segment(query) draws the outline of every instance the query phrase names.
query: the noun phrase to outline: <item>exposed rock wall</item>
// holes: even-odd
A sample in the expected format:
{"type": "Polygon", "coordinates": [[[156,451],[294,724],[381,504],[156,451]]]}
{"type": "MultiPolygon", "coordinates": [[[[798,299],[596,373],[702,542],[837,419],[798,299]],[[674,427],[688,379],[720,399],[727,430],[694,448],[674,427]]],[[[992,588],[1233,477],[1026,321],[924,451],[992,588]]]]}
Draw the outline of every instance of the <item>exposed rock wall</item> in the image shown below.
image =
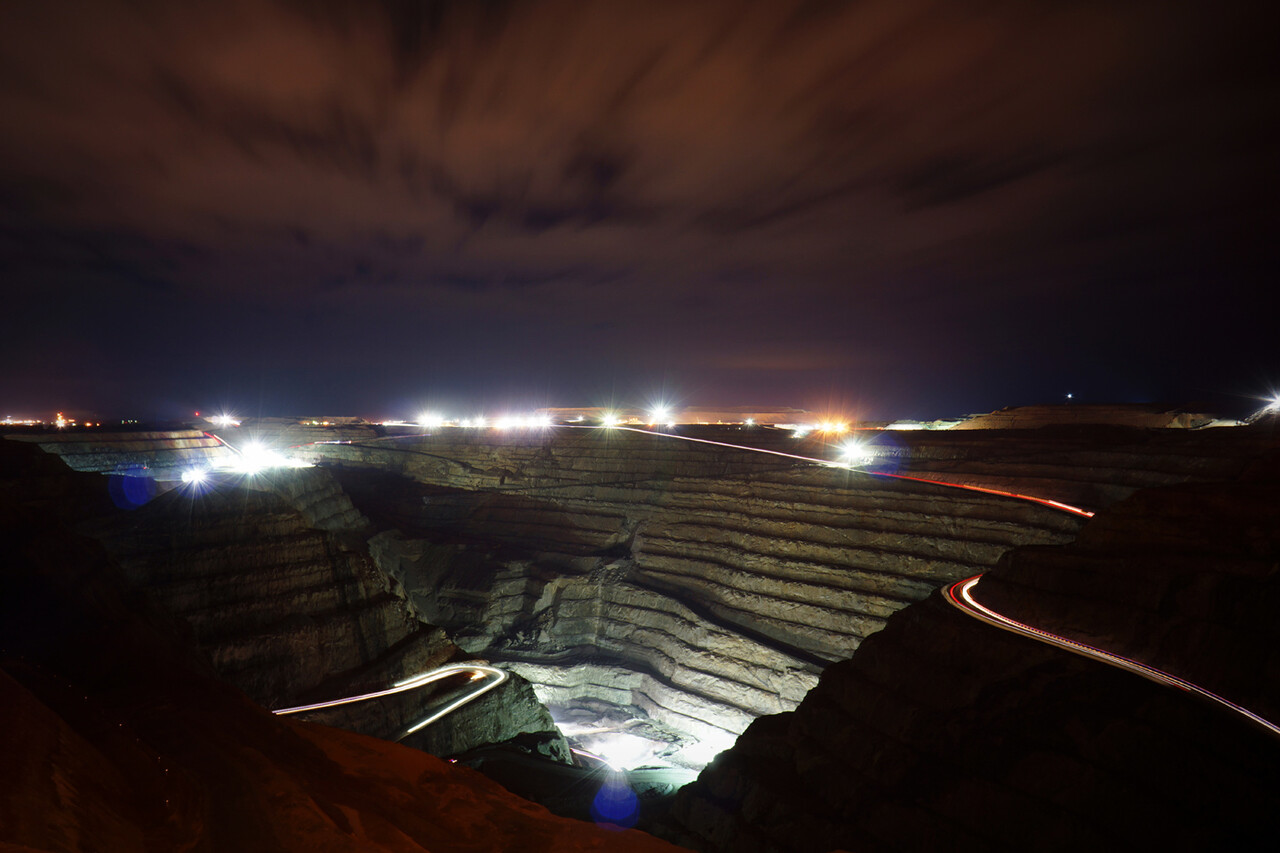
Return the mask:
{"type": "MultiPolygon", "coordinates": [[[[332,674],[351,672],[377,659],[421,628],[398,607],[398,599],[381,589],[381,579],[362,559],[362,555],[307,524],[298,512],[277,495],[225,481],[207,492],[175,491],[94,531],[115,555],[131,581],[149,590],[167,609],[188,621],[218,669],[257,701],[272,708],[288,703],[332,674]]],[[[447,657],[452,651],[441,635],[432,642],[435,656],[447,657]]]]}
{"type": "Polygon", "coordinates": [[[5,439],[35,444],[46,452],[60,456],[73,471],[104,473],[127,471],[154,479],[179,480],[183,470],[195,464],[211,465],[231,460],[231,453],[219,440],[199,430],[173,430],[150,432],[109,432],[85,431],[33,432],[7,435],[5,439]]]}
{"type": "MultiPolygon", "coordinates": [[[[73,534],[50,508],[25,502],[29,490],[8,486],[31,484],[40,465],[13,464],[0,441],[0,574],[0,757],[0,849],[25,851],[136,850],[266,851],[354,853],[440,851],[668,851],[674,848],[639,832],[614,832],[555,816],[504,791],[476,773],[415,750],[342,731],[270,715],[214,676],[186,640],[178,624],[122,578],[100,545],[73,534]]],[[[67,496],[86,490],[85,503],[110,504],[90,484],[69,484],[54,471],[55,486],[67,496]]]]}
{"type": "Polygon", "coordinates": [[[326,472],[310,469],[295,469],[288,472],[278,472],[264,478],[262,485],[284,499],[293,509],[299,513],[310,527],[320,530],[337,532],[344,531],[363,536],[367,533],[369,522],[354,506],[336,481],[326,472]]]}
{"type": "Polygon", "coordinates": [[[212,432],[236,448],[241,448],[254,441],[277,451],[286,451],[292,448],[317,442],[363,440],[375,439],[386,434],[386,430],[378,425],[364,422],[358,418],[243,418],[236,425],[210,426],[212,432]]]}
{"type": "MultiPolygon", "coordinates": [[[[371,563],[364,542],[366,523],[327,472],[284,468],[248,481],[224,476],[205,489],[185,488],[172,491],[128,515],[114,515],[86,528],[105,543],[132,582],[149,591],[165,608],[190,624],[196,642],[210,657],[218,673],[268,708],[287,707],[381,688],[460,656],[443,629],[418,621],[397,588],[371,563]]],[[[329,713],[325,720],[368,734],[393,738],[424,715],[434,697],[425,689],[329,713]]],[[[536,703],[507,690],[497,718],[509,738],[523,731],[555,731],[548,713],[536,703]]],[[[490,741],[458,735],[445,740],[473,747],[490,741]]],[[[448,719],[437,726],[467,728],[448,719]]]]}
{"type": "MultiPolygon", "coordinates": [[[[1273,820],[1280,803],[1280,743],[1232,713],[1132,675],[987,626],[960,613],[935,595],[892,616],[885,630],[868,639],[850,660],[832,665],[795,713],[761,718],[677,798],[666,834],[683,844],[707,851],[937,850],[1270,849],[1280,837],[1273,820]]],[[[979,600],[1026,622],[1149,660],[1272,714],[1280,706],[1274,660],[1280,494],[1272,482],[1187,486],[1143,492],[1093,520],[1074,545],[1013,550],[975,590],[979,600]]]]}
{"type": "Polygon", "coordinates": [[[1280,720],[1280,656],[1263,652],[1280,646],[1280,476],[1222,484],[1167,487],[1141,492],[1087,526],[1076,542],[1061,548],[1019,550],[980,584],[979,600],[1010,616],[1084,643],[1095,645],[1186,678],[1272,720],[1280,720]]]}
{"type": "MultiPolygon", "coordinates": [[[[1066,541],[1076,532],[1078,520],[1023,502],[892,480],[741,450],[628,432],[563,431],[541,435],[449,430],[438,436],[312,447],[309,457],[332,467],[357,505],[381,526],[395,528],[372,539],[371,552],[379,566],[400,583],[423,618],[449,628],[468,651],[505,664],[532,680],[544,702],[567,711],[594,702],[630,707],[671,728],[722,746],[757,716],[795,707],[825,663],[846,657],[896,611],[942,584],[984,570],[1016,543],[1066,541]]],[[[787,433],[759,430],[767,445],[795,450],[787,433]]]]}

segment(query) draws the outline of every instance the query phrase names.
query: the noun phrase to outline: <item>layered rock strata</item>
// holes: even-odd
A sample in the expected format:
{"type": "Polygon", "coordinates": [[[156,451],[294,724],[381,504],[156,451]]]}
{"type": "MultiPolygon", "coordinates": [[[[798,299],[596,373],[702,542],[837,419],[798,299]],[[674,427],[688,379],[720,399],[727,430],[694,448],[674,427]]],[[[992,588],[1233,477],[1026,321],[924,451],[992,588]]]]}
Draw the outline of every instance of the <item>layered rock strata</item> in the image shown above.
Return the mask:
{"type": "MultiPolygon", "coordinates": [[[[677,798],[666,834],[686,846],[709,851],[935,850],[1269,849],[1278,837],[1273,818],[1280,804],[1280,742],[1238,716],[1188,694],[983,624],[950,607],[939,593],[896,614],[847,661],[833,665],[794,713],[761,718],[677,798]]],[[[1095,518],[1072,546],[1016,548],[975,589],[979,601],[1026,622],[1158,664],[1273,715],[1278,706],[1273,612],[1280,586],[1280,546],[1275,537],[1280,511],[1279,477],[1267,481],[1174,487],[1143,492],[1095,518]]]]}
{"type": "Polygon", "coordinates": [[[359,851],[521,850],[530,851],[671,851],[671,846],[637,832],[618,832],[559,817],[507,793],[478,774],[412,749],[334,729],[272,716],[213,675],[206,661],[186,642],[181,625],[124,580],[102,547],[62,525],[57,507],[29,503],[33,485],[45,481],[40,498],[58,491],[78,508],[110,506],[105,495],[24,460],[13,465],[0,441],[0,552],[4,553],[0,622],[0,849],[29,851],[114,850],[359,851]]]}
{"type": "MultiPolygon", "coordinates": [[[[759,715],[793,708],[827,662],[847,657],[893,613],[942,584],[986,569],[1014,544],[1067,541],[1079,521],[1033,504],[879,478],[782,457],[643,433],[563,430],[513,435],[463,430],[361,444],[318,445],[307,456],[333,469],[357,505],[387,531],[370,542],[375,562],[401,585],[424,619],[449,628],[468,651],[505,664],[533,681],[540,697],[566,715],[589,706],[624,708],[703,742],[702,761],[759,715]]],[[[790,434],[756,429],[753,441],[795,451],[790,434]]],[[[737,439],[747,431],[703,429],[698,435],[737,439]]]]}
{"type": "MultiPolygon", "coordinates": [[[[381,689],[462,655],[441,628],[418,621],[387,577],[372,565],[365,544],[367,521],[351,505],[331,477],[321,471],[281,469],[250,480],[225,476],[200,486],[177,489],[126,515],[113,515],[83,528],[106,544],[130,580],[190,626],[197,645],[209,655],[217,672],[267,708],[288,707],[381,689]]],[[[455,752],[528,732],[556,732],[548,713],[513,682],[488,697],[487,707],[498,723],[483,728],[448,719],[435,725],[458,730],[436,738],[455,752]]],[[[377,737],[397,737],[426,714],[438,698],[430,689],[314,714],[314,718],[377,737]]],[[[562,741],[555,749],[567,759],[562,741]]]]}
{"type": "Polygon", "coordinates": [[[1265,652],[1280,646],[1280,531],[1280,466],[1270,462],[1268,475],[1256,468],[1249,479],[1230,483],[1171,487],[1142,491],[1086,527],[1075,543],[1056,549],[1017,549],[979,588],[981,601],[1012,617],[1077,641],[1102,648],[1185,678],[1265,717],[1280,722],[1280,657],[1265,652]]]}
{"type": "Polygon", "coordinates": [[[257,443],[277,451],[282,451],[319,442],[346,441],[363,441],[387,435],[386,429],[379,425],[365,422],[359,418],[329,416],[296,418],[244,418],[230,425],[210,425],[211,433],[238,450],[251,443],[257,443]]]}
{"type": "Polygon", "coordinates": [[[175,481],[180,479],[183,471],[193,465],[212,467],[231,461],[232,452],[218,439],[200,430],[175,430],[144,432],[77,431],[15,433],[4,437],[9,440],[35,444],[45,451],[58,456],[74,471],[98,473],[118,473],[123,475],[175,481]]]}

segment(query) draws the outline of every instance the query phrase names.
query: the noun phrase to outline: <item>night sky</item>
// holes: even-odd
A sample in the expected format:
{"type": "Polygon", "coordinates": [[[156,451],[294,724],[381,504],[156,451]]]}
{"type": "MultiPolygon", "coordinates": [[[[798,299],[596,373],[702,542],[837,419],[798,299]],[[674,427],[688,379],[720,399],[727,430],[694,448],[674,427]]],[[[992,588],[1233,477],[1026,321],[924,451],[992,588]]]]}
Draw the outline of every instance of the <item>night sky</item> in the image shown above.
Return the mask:
{"type": "Polygon", "coordinates": [[[866,0],[862,2],[208,2],[13,2],[0,4],[0,279],[4,286],[0,416],[70,411],[165,416],[226,407],[242,414],[412,415],[423,409],[671,403],[836,408],[866,417],[941,416],[1059,400],[1184,402],[1265,393],[1280,382],[1275,313],[1262,305],[1277,285],[1275,79],[1272,32],[1237,3],[866,0]]]}

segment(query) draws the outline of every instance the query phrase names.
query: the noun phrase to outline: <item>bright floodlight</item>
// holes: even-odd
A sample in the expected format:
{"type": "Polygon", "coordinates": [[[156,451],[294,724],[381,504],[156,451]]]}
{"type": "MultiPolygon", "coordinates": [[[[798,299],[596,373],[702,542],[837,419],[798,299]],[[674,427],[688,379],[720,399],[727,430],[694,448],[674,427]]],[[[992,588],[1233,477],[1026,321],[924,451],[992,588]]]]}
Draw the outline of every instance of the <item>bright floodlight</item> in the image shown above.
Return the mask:
{"type": "Polygon", "coordinates": [[[240,467],[243,473],[254,475],[276,463],[277,455],[258,441],[247,443],[242,450],[240,467]]]}
{"type": "Polygon", "coordinates": [[[671,419],[671,413],[669,407],[664,405],[654,406],[650,413],[650,424],[662,424],[669,423],[671,419]]]}
{"type": "Polygon", "coordinates": [[[749,417],[744,420],[744,425],[749,426],[755,426],[755,419],[749,417]]]}
{"type": "Polygon", "coordinates": [[[215,425],[222,427],[228,427],[239,426],[241,422],[232,415],[225,413],[213,416],[212,420],[215,425]]]}
{"type": "Polygon", "coordinates": [[[444,418],[440,414],[427,412],[423,413],[418,416],[418,424],[424,428],[433,429],[443,426],[444,422],[444,418]]]}
{"type": "Polygon", "coordinates": [[[843,463],[849,467],[854,467],[867,464],[875,457],[866,446],[856,441],[847,441],[840,447],[840,457],[843,463]]]}
{"type": "Polygon", "coordinates": [[[611,732],[597,735],[588,741],[594,752],[606,760],[611,767],[621,770],[629,770],[652,763],[655,744],[646,738],[624,733],[611,732]]]}
{"type": "Polygon", "coordinates": [[[189,469],[182,472],[181,478],[184,483],[195,485],[199,485],[204,483],[207,477],[207,471],[200,469],[189,469]]]}
{"type": "Polygon", "coordinates": [[[610,412],[604,414],[601,420],[602,427],[613,428],[619,426],[621,422],[620,418],[614,413],[610,412]]]}

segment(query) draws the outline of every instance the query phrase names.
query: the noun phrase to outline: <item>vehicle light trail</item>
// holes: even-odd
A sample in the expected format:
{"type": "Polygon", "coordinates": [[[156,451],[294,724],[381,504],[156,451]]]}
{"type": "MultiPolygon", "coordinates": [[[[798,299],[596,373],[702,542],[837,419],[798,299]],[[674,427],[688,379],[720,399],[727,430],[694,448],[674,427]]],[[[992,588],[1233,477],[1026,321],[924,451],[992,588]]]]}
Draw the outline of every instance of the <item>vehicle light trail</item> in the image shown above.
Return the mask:
{"type": "Polygon", "coordinates": [[[473,682],[483,679],[483,683],[473,686],[470,691],[429,715],[406,730],[399,739],[418,731],[497,687],[508,678],[506,671],[478,662],[449,665],[425,671],[385,689],[306,705],[274,710],[275,715],[289,715],[357,703],[418,689],[442,680],[469,672],[473,682]]]}
{"type": "MultiPolygon", "coordinates": [[[[989,609],[972,598],[972,591],[981,578],[981,574],[953,584],[946,589],[946,598],[964,613],[999,628],[1123,669],[1152,681],[1198,695],[1242,716],[1275,736],[1280,736],[1280,726],[1233,702],[1191,682],[1143,663],[1021,623],[989,609]]],[[[1028,501],[1084,518],[1092,518],[1096,513],[1060,501],[991,488],[898,474],[867,471],[870,475],[942,486],[1028,501]]],[[[814,463],[844,467],[829,461],[764,449],[665,433],[655,433],[666,437],[770,454],[814,463]]],[[[626,427],[612,428],[654,434],[650,431],[626,427]]]]}
{"type": "MultiPolygon", "coordinates": [[[[1059,501],[986,487],[869,470],[864,470],[871,476],[904,480],[961,489],[1004,497],[1008,497],[1036,503],[1086,518],[1091,518],[1096,513],[1059,501]]],[[[816,458],[756,447],[636,428],[620,426],[609,427],[564,425],[572,428],[622,430],[680,440],[766,454],[832,467],[862,470],[859,466],[847,465],[827,459],[816,458]]]]}
{"type": "Polygon", "coordinates": [[[944,486],[1029,501],[1060,510],[1085,518],[1092,518],[1096,513],[1081,508],[1051,499],[1037,497],[1008,491],[973,485],[884,472],[869,471],[873,476],[891,478],[944,486]]]}
{"type": "MultiPolygon", "coordinates": [[[[1063,649],[1072,653],[1109,664],[1157,683],[1197,695],[1238,714],[1275,736],[1280,737],[1280,726],[1233,702],[1191,682],[1143,663],[1021,623],[987,608],[973,598],[972,591],[981,578],[981,574],[952,584],[944,590],[946,599],[963,613],[998,628],[1063,649]]],[[[619,430],[775,456],[823,466],[857,470],[857,466],[843,464],[829,460],[738,444],[618,425],[609,426],[562,424],[561,427],[600,430],[619,430]]],[[[863,471],[871,476],[896,479],[970,491],[1031,502],[1087,519],[1095,516],[1094,512],[1059,501],[999,489],[885,472],[863,471]]],[[[296,709],[286,709],[275,713],[287,713],[363,699],[400,691],[400,687],[387,691],[296,709]]],[[[474,697],[470,695],[456,702],[409,730],[406,734],[425,726],[474,697]]],[[[491,690],[496,683],[485,687],[491,690]]]]}
{"type": "MultiPolygon", "coordinates": [[[[993,488],[906,475],[869,470],[859,465],[845,464],[829,459],[811,457],[763,448],[646,429],[617,425],[610,426],[598,425],[558,424],[548,428],[563,428],[610,431],[626,431],[673,440],[677,440],[775,456],[822,466],[858,470],[875,477],[897,479],[953,488],[1032,502],[1084,518],[1093,518],[1094,512],[1059,501],[993,488]]],[[[394,441],[421,437],[416,435],[374,437],[361,440],[360,445],[381,441],[394,441]]],[[[353,441],[317,441],[293,447],[298,448],[326,444],[353,444],[353,441]]]]}
{"type": "Polygon", "coordinates": [[[829,467],[848,468],[849,466],[827,459],[802,456],[769,449],[680,435],[675,433],[656,432],[652,430],[623,426],[612,426],[580,425],[566,424],[561,426],[571,428],[614,431],[626,431],[655,436],[748,451],[782,457],[821,465],[829,467]]]}
{"type": "Polygon", "coordinates": [[[945,591],[945,596],[951,604],[966,614],[998,628],[1057,647],[1078,655],[1097,660],[1133,673],[1156,683],[1186,691],[1207,699],[1242,716],[1280,738],[1280,727],[1257,714],[1221,696],[1184,679],[1135,660],[1022,623],[997,612],[976,601],[972,593],[983,575],[977,575],[950,585],[945,591]]]}

